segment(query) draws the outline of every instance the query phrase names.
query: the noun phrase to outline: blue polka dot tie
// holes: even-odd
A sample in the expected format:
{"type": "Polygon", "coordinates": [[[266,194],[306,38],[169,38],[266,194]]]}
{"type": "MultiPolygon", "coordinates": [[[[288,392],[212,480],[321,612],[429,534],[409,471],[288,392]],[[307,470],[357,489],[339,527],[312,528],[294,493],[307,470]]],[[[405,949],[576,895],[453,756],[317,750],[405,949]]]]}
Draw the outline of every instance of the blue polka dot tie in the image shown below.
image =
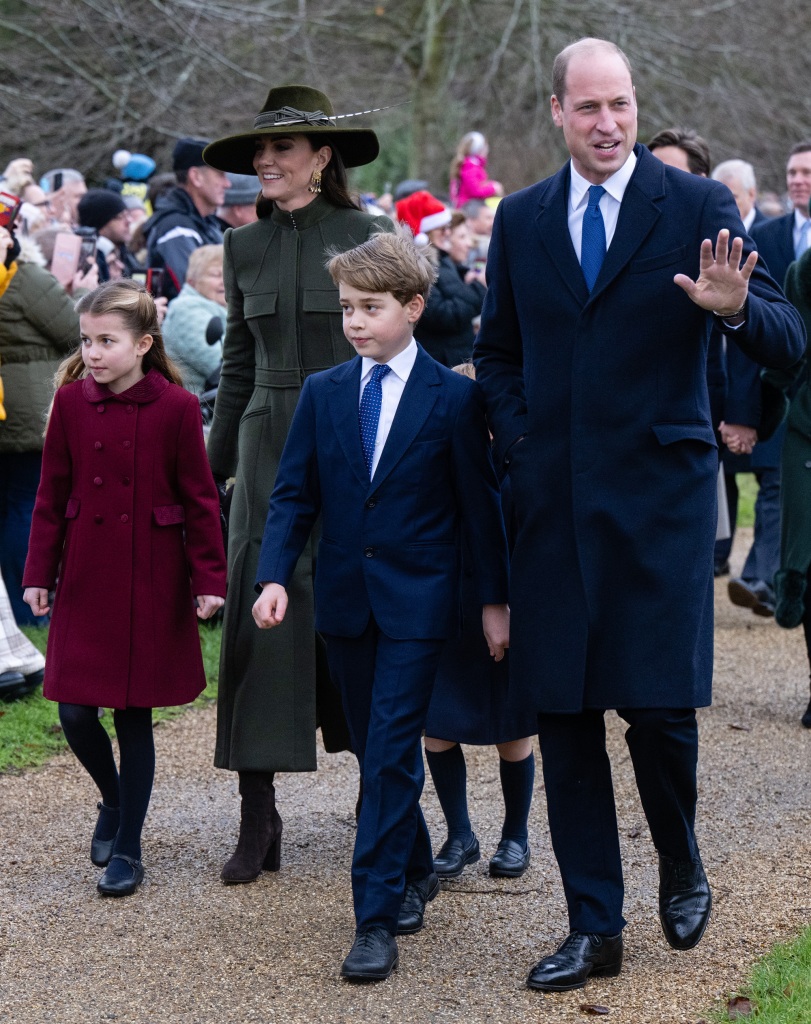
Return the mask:
{"type": "Polygon", "coordinates": [[[606,242],[605,227],[599,204],[600,199],[605,192],[604,187],[597,185],[593,185],[589,188],[588,207],[584,214],[582,229],[581,258],[581,266],[589,292],[593,289],[606,253],[606,242]]]}
{"type": "Polygon", "coordinates": [[[359,422],[362,447],[367,469],[371,479],[374,456],[375,445],[382,402],[382,388],[381,381],[390,371],[390,366],[378,364],[374,368],[370,378],[362,392],[359,409],[359,422]]]}

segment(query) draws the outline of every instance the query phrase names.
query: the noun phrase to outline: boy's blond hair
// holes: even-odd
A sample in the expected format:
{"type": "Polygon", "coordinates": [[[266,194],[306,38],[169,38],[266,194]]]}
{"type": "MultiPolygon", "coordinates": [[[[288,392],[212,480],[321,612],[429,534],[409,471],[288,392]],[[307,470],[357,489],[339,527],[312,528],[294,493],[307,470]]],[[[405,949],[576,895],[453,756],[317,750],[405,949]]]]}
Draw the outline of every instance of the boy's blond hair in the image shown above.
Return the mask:
{"type": "Polygon", "coordinates": [[[402,306],[421,294],[426,301],[437,273],[425,249],[417,247],[410,234],[377,233],[365,242],[345,252],[328,251],[327,269],[336,285],[343,283],[357,289],[374,293],[390,293],[402,306]]]}
{"type": "Polygon", "coordinates": [[[451,368],[456,373],[474,380],[476,379],[476,373],[474,365],[470,359],[464,362],[456,365],[451,368]]]}

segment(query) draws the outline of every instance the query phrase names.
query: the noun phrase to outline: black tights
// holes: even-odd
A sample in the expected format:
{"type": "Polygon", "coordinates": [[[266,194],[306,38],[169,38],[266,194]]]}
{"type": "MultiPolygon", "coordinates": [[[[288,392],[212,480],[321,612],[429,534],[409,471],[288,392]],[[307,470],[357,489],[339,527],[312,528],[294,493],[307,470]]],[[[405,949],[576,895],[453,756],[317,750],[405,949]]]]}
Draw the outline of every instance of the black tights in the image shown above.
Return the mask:
{"type": "Polygon", "coordinates": [[[809,665],[811,670],[811,568],[809,568],[806,579],[806,590],[804,596],[804,604],[805,608],[802,623],[809,665]]]}
{"type": "Polygon", "coordinates": [[[59,717],[68,744],[98,787],[103,803],[108,807],[120,807],[120,822],[113,853],[122,853],[137,859],[141,857],[141,834],[151,795],[154,776],[155,759],[151,708],[115,709],[114,722],[120,750],[120,775],[117,769],[110,740],[98,717],[98,708],[81,705],[59,703],[59,717]]]}

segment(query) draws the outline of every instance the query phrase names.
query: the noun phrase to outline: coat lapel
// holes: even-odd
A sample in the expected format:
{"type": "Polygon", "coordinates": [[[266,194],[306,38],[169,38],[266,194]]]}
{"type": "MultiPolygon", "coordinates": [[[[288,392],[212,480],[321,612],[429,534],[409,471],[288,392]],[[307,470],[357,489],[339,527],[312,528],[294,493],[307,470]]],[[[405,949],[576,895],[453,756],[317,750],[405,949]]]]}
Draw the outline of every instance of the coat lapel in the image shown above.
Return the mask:
{"type": "Polygon", "coordinates": [[[570,176],[568,161],[565,166],[551,178],[541,200],[540,207],[536,220],[541,242],[548,254],[552,266],[556,268],[563,281],[573,294],[578,303],[582,305],[588,300],[589,294],[581,268],[571,240],[568,223],[568,196],[570,176]]]}
{"type": "Polygon", "coordinates": [[[440,394],[441,380],[435,363],[418,344],[418,355],[402,395],[370,487],[377,488],[393,470],[422,428],[440,394]]]}
{"type": "Polygon", "coordinates": [[[330,379],[334,385],[329,395],[329,408],[335,431],[348,462],[361,483],[368,486],[369,477],[361,445],[359,422],[360,380],[362,363],[359,356],[348,362],[341,364],[331,372],[330,379]]]}
{"type": "Polygon", "coordinates": [[[623,197],[616,229],[595,285],[588,299],[592,302],[620,273],[639,249],[654,227],[661,215],[659,204],[665,197],[665,179],[664,164],[638,144],[635,148],[637,164],[623,197]]]}

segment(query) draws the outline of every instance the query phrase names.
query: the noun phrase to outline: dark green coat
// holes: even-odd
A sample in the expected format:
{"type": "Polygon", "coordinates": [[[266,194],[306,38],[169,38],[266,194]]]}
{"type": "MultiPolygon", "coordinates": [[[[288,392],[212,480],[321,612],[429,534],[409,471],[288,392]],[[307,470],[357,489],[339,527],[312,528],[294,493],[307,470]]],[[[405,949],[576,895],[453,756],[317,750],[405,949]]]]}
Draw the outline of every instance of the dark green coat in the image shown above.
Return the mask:
{"type": "MultiPolygon", "coordinates": [[[[806,352],[805,358],[790,373],[798,383],[790,404],[781,460],[781,566],[775,578],[777,603],[775,615],[778,623],[788,629],[800,625],[805,607],[811,598],[805,581],[811,564],[811,363],[806,352]]],[[[785,283],[785,294],[801,315],[807,334],[811,339],[811,248],[789,267],[785,283]]]]}
{"type": "MultiPolygon", "coordinates": [[[[394,229],[387,218],[374,218],[359,211],[332,207],[320,196],[292,215],[275,208],[269,218],[226,232],[224,262],[228,312],[221,377],[207,450],[214,475],[236,478],[231,508],[228,553],[228,585],[221,656],[215,765],[233,770],[264,771],[315,771],[316,688],[337,706],[337,694],[329,685],[315,632],[312,588],[314,547],[307,546],[289,586],[290,605],[283,625],[261,632],[252,620],[255,575],[270,496],[288,429],[305,377],[350,359],[355,353],[344,337],[337,291],[324,267],[327,248],[349,249],[374,233],[394,229]]],[[[320,713],[327,749],[339,749],[347,743],[339,722],[337,735],[329,736],[328,712],[320,713]]]]}

